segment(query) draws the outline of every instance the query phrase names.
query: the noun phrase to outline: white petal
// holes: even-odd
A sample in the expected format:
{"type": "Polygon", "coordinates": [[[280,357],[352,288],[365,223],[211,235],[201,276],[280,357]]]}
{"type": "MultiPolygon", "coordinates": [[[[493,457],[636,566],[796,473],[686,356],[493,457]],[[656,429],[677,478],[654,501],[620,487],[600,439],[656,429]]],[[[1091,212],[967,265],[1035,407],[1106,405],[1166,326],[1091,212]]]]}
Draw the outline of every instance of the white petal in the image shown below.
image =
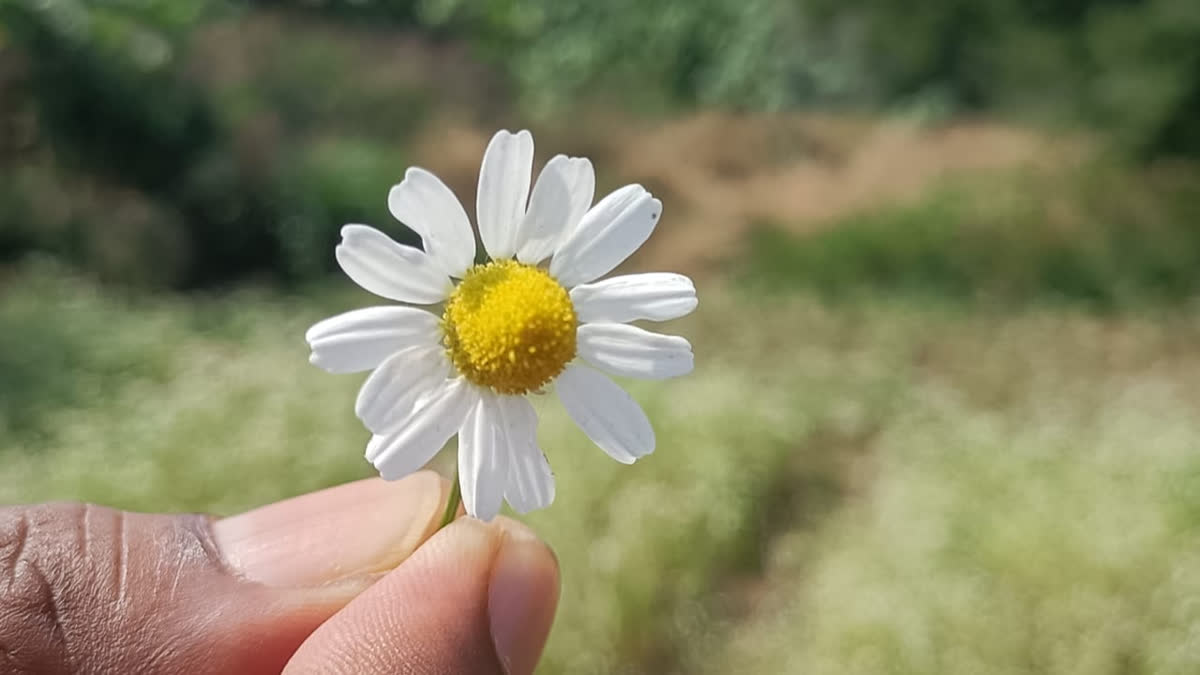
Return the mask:
{"type": "Polygon", "coordinates": [[[508,405],[505,412],[508,429],[510,460],[505,496],[513,509],[522,514],[548,506],[553,502],[555,495],[554,477],[547,459],[537,443],[537,415],[529,401],[522,397],[506,397],[508,405]]]}
{"type": "Polygon", "coordinates": [[[569,160],[565,156],[559,155],[552,159],[544,168],[534,186],[528,209],[522,220],[516,237],[517,257],[522,263],[535,264],[550,256],[562,237],[570,215],[572,194],[564,173],[569,160]]]}
{"type": "Polygon", "coordinates": [[[574,287],[570,292],[570,297],[580,322],[613,322],[622,323],[642,319],[661,321],[682,317],[695,309],[698,303],[693,282],[686,276],[670,273],[646,273],[620,276],[574,287]]]}
{"type": "Polygon", "coordinates": [[[573,233],[592,204],[595,188],[595,176],[592,164],[587,158],[570,158],[563,167],[563,174],[566,179],[571,195],[571,208],[565,225],[563,229],[563,237],[558,243],[560,244],[573,233]]]}
{"type": "Polygon", "coordinates": [[[468,415],[459,436],[458,464],[461,492],[464,506],[468,514],[481,520],[490,521],[498,514],[503,501],[503,495],[509,469],[510,454],[502,436],[503,416],[496,395],[483,392],[479,402],[468,415]]]}
{"type": "Polygon", "coordinates": [[[568,414],[593,442],[617,461],[629,464],[653,451],[655,444],[654,432],[646,415],[630,395],[606,376],[588,367],[574,364],[567,367],[556,381],[557,392],[568,414]]]}
{"type": "Polygon", "coordinates": [[[651,332],[628,324],[612,323],[592,323],[581,325],[577,331],[577,347],[579,355],[592,364],[614,375],[650,379],[663,379],[687,374],[693,370],[693,356],[689,342],[685,338],[651,332]]]}
{"type": "Polygon", "coordinates": [[[439,318],[424,309],[396,306],[366,308],[352,311],[326,319],[312,326],[307,332],[305,338],[312,348],[310,362],[330,372],[337,373],[358,372],[375,368],[392,354],[404,348],[420,344],[433,345],[439,340],[439,318]]]}
{"type": "Polygon", "coordinates": [[[461,278],[474,261],[476,248],[474,235],[466,212],[454,193],[437,177],[424,169],[414,167],[407,170],[403,181],[391,189],[388,199],[389,209],[394,217],[420,235],[426,252],[438,262],[448,274],[461,278]]]}
{"type": "Polygon", "coordinates": [[[585,214],[576,230],[563,242],[551,261],[550,272],[559,282],[568,288],[591,281],[609,272],[640,247],[651,234],[661,214],[662,204],[639,185],[629,185],[615,191],[603,199],[585,214]]]}
{"type": "Polygon", "coordinates": [[[387,436],[375,435],[367,446],[366,456],[385,480],[396,480],[423,467],[462,426],[467,413],[478,400],[478,391],[461,378],[450,381],[431,395],[406,426],[395,433],[387,436]]]}
{"type": "Polygon", "coordinates": [[[387,435],[400,429],[419,410],[418,406],[445,381],[449,368],[443,349],[439,345],[431,343],[402,350],[391,356],[372,372],[359,391],[355,406],[355,413],[369,430],[376,434],[387,435]]]}
{"type": "Polygon", "coordinates": [[[420,249],[399,244],[377,229],[363,225],[346,225],[341,229],[342,241],[335,250],[338,262],[347,275],[364,289],[377,295],[397,301],[421,304],[432,304],[444,300],[453,289],[452,283],[440,265],[420,249]]]}
{"type": "Polygon", "coordinates": [[[480,172],[477,196],[477,217],[482,241],[489,255],[497,259],[512,257],[515,252],[517,229],[524,215],[529,194],[534,149],[532,135],[526,129],[514,134],[502,129],[494,135],[485,152],[480,172]]]}

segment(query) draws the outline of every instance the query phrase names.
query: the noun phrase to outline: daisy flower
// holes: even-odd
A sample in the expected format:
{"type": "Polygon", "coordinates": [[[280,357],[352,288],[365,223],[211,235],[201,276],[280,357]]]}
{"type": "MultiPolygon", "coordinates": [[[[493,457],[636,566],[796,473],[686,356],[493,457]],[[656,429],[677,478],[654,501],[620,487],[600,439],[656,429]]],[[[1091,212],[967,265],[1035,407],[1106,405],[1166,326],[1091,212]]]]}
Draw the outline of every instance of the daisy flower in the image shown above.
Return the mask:
{"type": "Polygon", "coordinates": [[[387,198],[392,215],[421,236],[424,250],[399,244],[378,230],[364,225],[345,225],[335,258],[348,276],[367,291],[405,305],[367,307],[317,322],[307,333],[312,363],[332,373],[371,371],[357,397],[355,413],[373,434],[365,454],[384,479],[398,479],[422,467],[458,433],[458,489],[468,514],[487,521],[496,515],[505,499],[520,514],[550,505],[555,495],[554,477],[536,439],[537,416],[527,397],[553,386],[568,415],[596,445],[619,462],[630,463],[654,450],[655,434],[642,408],[606,374],[656,380],[683,375],[693,369],[693,355],[687,339],[650,332],[628,323],[637,320],[663,321],[688,314],[698,305],[693,282],[683,275],[661,273],[635,274],[598,281],[647,241],[661,215],[661,202],[639,185],[622,186],[592,206],[595,178],[590,160],[557,155],[547,163],[530,191],[534,145],[530,132],[497,132],[481,160],[476,209],[479,233],[489,261],[476,265],[476,241],[466,211],[450,189],[429,171],[411,167],[387,198]]]}

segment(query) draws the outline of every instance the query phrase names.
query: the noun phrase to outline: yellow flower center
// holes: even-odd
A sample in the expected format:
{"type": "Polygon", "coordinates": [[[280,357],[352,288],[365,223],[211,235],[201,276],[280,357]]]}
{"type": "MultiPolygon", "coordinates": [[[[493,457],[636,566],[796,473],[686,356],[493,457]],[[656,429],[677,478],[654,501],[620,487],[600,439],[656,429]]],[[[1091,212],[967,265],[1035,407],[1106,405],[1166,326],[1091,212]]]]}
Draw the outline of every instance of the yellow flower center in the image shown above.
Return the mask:
{"type": "Polygon", "coordinates": [[[506,394],[522,394],[539,389],[560,373],[576,353],[576,315],[567,291],[543,270],[511,260],[500,260],[472,267],[447,301],[443,318],[446,348],[455,367],[472,383],[506,394]]]}

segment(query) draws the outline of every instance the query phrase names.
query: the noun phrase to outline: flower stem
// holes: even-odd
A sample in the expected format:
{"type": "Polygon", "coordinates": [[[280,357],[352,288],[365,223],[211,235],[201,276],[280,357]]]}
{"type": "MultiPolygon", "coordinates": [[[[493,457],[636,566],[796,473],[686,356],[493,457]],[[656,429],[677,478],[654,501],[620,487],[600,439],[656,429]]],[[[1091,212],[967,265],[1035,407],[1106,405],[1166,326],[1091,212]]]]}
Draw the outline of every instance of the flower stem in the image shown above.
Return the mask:
{"type": "Polygon", "coordinates": [[[456,470],[453,480],[451,493],[438,529],[440,530],[452,522],[456,518],[459,507],[461,503],[461,491],[458,473],[456,470]]]}

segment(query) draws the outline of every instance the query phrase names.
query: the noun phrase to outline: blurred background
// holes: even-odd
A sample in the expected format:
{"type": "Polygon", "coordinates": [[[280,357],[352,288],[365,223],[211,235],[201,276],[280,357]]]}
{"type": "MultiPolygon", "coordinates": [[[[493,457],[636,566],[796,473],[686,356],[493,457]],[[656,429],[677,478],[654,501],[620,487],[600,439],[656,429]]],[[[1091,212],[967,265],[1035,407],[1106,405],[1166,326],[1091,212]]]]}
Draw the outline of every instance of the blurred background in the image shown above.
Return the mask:
{"type": "Polygon", "coordinates": [[[528,519],[561,556],[565,592],[541,673],[1200,673],[1200,4],[1193,0],[661,0],[506,0],[482,3],[465,0],[0,0],[0,502],[85,499],[131,509],[227,512],[372,474],[352,404],[361,376],[331,377],[308,365],[303,331],[318,318],[376,302],[336,272],[332,252],[341,224],[362,221],[415,241],[386,211],[386,192],[411,164],[434,170],[470,205],[483,146],[496,128],[532,128],[540,162],[559,152],[592,157],[601,193],[630,181],[646,184],[667,207],[658,233],[624,268],[693,274],[702,298],[698,313],[663,328],[692,338],[699,367],[685,380],[630,385],[658,428],[658,452],[630,468],[613,463],[576,431],[553,400],[539,401],[541,440],[558,475],[558,502],[528,519]]]}

